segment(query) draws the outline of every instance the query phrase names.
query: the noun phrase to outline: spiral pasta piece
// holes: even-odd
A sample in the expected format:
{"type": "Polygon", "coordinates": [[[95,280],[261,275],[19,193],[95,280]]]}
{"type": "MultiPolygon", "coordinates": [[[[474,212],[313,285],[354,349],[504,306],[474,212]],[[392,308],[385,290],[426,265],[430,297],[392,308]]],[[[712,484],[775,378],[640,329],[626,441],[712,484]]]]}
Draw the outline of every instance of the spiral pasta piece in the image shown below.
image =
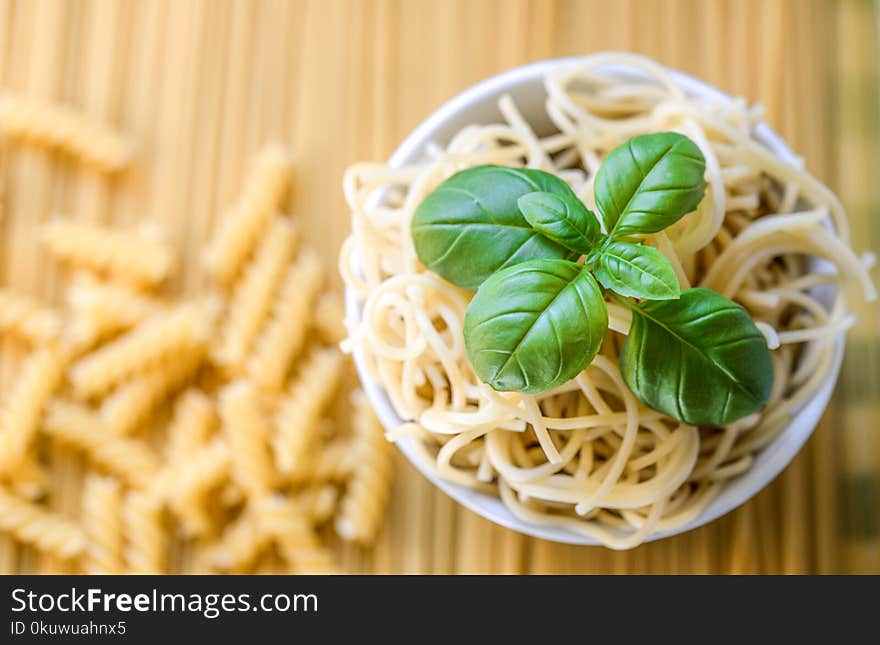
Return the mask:
{"type": "Polygon", "coordinates": [[[53,255],[70,264],[89,268],[138,286],[152,286],[164,280],[173,268],[174,258],[170,247],[159,239],[132,231],[111,228],[96,224],[56,219],[44,225],[43,240],[53,255]]]}
{"type": "Polygon", "coordinates": [[[105,428],[99,416],[80,405],[58,400],[48,403],[43,422],[43,428],[50,436],[81,450],[95,463],[110,472],[116,474],[132,485],[145,488],[160,468],[156,456],[147,444],[138,440],[113,434],[105,428]]]}
{"type": "Polygon", "coordinates": [[[302,510],[314,525],[319,525],[329,520],[333,515],[337,506],[339,495],[337,487],[331,484],[320,484],[306,489],[296,496],[296,501],[300,506],[302,510]]]}
{"type": "Polygon", "coordinates": [[[58,313],[52,309],[27,296],[17,294],[6,289],[0,289],[0,333],[10,333],[18,336],[35,345],[42,345],[58,337],[61,329],[61,319],[58,313]]]}
{"type": "Polygon", "coordinates": [[[180,305],[169,311],[156,314],[125,334],[78,361],[71,369],[69,375],[77,396],[84,398],[101,394],[137,371],[147,369],[168,358],[204,345],[210,340],[213,317],[213,312],[209,303],[197,302],[180,305]]]}
{"type": "Polygon", "coordinates": [[[108,429],[115,434],[127,434],[136,429],[163,400],[193,377],[203,362],[206,355],[206,349],[203,345],[194,347],[188,351],[163,362],[119,387],[110,395],[105,398],[101,406],[100,413],[108,429]]]}
{"type": "Polygon", "coordinates": [[[64,351],[54,346],[50,346],[35,351],[27,358],[19,376],[0,412],[0,471],[12,469],[23,459],[37,431],[39,420],[47,400],[60,382],[65,362],[64,351]]]}
{"type": "Polygon", "coordinates": [[[127,568],[130,573],[150,574],[163,573],[167,566],[168,536],[163,524],[162,507],[155,497],[140,491],[131,491],[126,495],[123,506],[122,517],[123,530],[126,542],[124,553],[127,568]]]}
{"type": "Polygon", "coordinates": [[[268,226],[269,222],[279,209],[287,193],[292,176],[293,159],[290,152],[282,146],[273,145],[266,147],[259,152],[246,179],[244,188],[239,202],[221,221],[205,256],[205,265],[210,275],[223,285],[229,285],[240,271],[247,257],[256,245],[260,236],[268,226]]]}
{"type": "Polygon", "coordinates": [[[261,529],[256,518],[253,513],[246,508],[239,517],[227,527],[218,540],[204,551],[203,558],[206,566],[224,571],[239,572],[244,570],[255,561],[261,551],[269,544],[271,537],[261,529]]]}
{"type": "Polygon", "coordinates": [[[287,219],[277,219],[267,231],[255,256],[246,269],[241,279],[236,285],[230,304],[228,317],[222,330],[220,346],[215,355],[220,365],[235,368],[242,368],[261,326],[269,314],[272,297],[283,275],[284,269],[294,252],[295,238],[295,229],[287,219]]]}
{"type": "Polygon", "coordinates": [[[385,439],[383,430],[363,392],[358,392],[354,399],[353,422],[356,436],[355,443],[356,464],[346,492],[340,504],[340,512],[335,523],[336,531],[343,539],[371,545],[379,531],[390,492],[392,469],[392,445],[385,439]]]}
{"type": "Polygon", "coordinates": [[[172,464],[186,459],[206,443],[216,422],[215,413],[212,401],[205,393],[198,389],[193,387],[182,393],[175,402],[173,416],[168,429],[167,454],[167,460],[172,464]]]}
{"type": "Polygon", "coordinates": [[[356,452],[353,448],[353,441],[346,439],[335,439],[322,446],[320,454],[310,461],[293,481],[299,482],[306,481],[313,484],[327,482],[340,483],[348,480],[354,471],[356,460],[356,452]]]}
{"type": "Polygon", "coordinates": [[[162,305],[158,300],[123,284],[100,281],[87,272],[80,272],[75,276],[67,290],[66,299],[76,315],[72,332],[73,340],[82,345],[88,345],[115,332],[133,327],[152,315],[158,312],[162,305]]]}
{"type": "Polygon", "coordinates": [[[44,497],[49,489],[50,480],[48,470],[39,461],[35,451],[29,451],[14,467],[2,473],[2,485],[6,486],[17,496],[27,500],[37,500],[44,497]]]}
{"type": "Polygon", "coordinates": [[[330,551],[322,545],[308,517],[298,505],[282,496],[275,495],[261,500],[257,510],[261,528],[274,539],[285,559],[294,566],[297,573],[308,574],[323,574],[336,572],[338,567],[330,551]]]}
{"type": "Polygon", "coordinates": [[[323,281],[323,273],[319,259],[314,253],[305,252],[287,271],[271,312],[271,316],[256,344],[255,350],[248,363],[248,377],[259,386],[271,391],[278,391],[282,386],[292,360],[301,349],[309,323],[310,309],[323,281]]]}
{"type": "Polygon", "coordinates": [[[344,341],[348,333],[344,323],[345,317],[345,309],[342,297],[338,293],[326,292],[319,297],[315,306],[314,325],[324,341],[333,345],[338,345],[344,341]]]}
{"type": "Polygon", "coordinates": [[[181,521],[185,534],[192,536],[200,536],[210,532],[211,524],[205,497],[209,491],[218,487],[228,477],[230,465],[230,456],[226,442],[218,438],[193,453],[187,453],[186,457],[168,467],[162,474],[159,485],[160,495],[167,500],[170,508],[181,521]]]}
{"type": "Polygon", "coordinates": [[[14,535],[18,540],[31,545],[43,552],[65,559],[70,559],[78,556],[84,551],[86,544],[86,536],[78,525],[54,513],[44,510],[41,506],[19,499],[3,488],[0,488],[0,530],[14,535]]]}
{"type": "Polygon", "coordinates": [[[128,166],[133,156],[134,147],[130,138],[79,112],[70,107],[49,103],[30,97],[13,94],[4,94],[0,99],[0,131],[5,137],[23,140],[63,151],[106,171],[118,171],[128,166]]]}
{"type": "Polygon", "coordinates": [[[82,514],[80,522],[84,529],[88,542],[85,553],[85,568],[88,573],[100,573],[107,574],[120,573],[123,569],[122,490],[118,481],[114,478],[91,474],[85,480],[82,496],[82,514]]]}
{"type": "Polygon", "coordinates": [[[305,461],[317,433],[321,416],[334,395],[341,376],[343,356],[336,349],[321,349],[312,353],[302,364],[299,376],[290,386],[287,394],[279,404],[276,420],[276,430],[272,439],[272,443],[278,470],[287,477],[294,478],[299,477],[299,472],[306,468],[305,461]]]}
{"type": "Polygon", "coordinates": [[[275,482],[275,475],[268,444],[270,427],[253,387],[245,381],[237,381],[223,388],[219,395],[219,411],[230,449],[233,477],[250,497],[259,497],[269,493],[275,482]]]}

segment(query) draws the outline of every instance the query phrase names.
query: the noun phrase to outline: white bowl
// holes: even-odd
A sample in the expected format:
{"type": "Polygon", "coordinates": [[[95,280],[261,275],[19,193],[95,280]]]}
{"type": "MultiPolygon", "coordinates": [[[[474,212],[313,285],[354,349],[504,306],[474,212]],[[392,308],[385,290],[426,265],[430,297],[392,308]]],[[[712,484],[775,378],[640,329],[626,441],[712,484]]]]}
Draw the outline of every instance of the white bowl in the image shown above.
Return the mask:
{"type": "MultiPolygon", "coordinates": [[[[444,144],[465,125],[504,122],[496,104],[502,95],[510,94],[523,114],[538,131],[553,127],[544,109],[546,96],[543,79],[548,70],[558,65],[573,62],[576,58],[564,58],[538,62],[513,69],[478,83],[443,105],[413,131],[390,158],[390,165],[398,167],[424,159],[426,145],[432,141],[444,144]]],[[[844,337],[842,333],[837,340],[831,369],[812,400],[794,415],[790,423],[775,440],[758,453],[752,466],[746,473],[728,482],[703,512],[691,522],[677,529],[653,534],[647,539],[654,540],[691,530],[715,519],[738,507],[765,487],[787,466],[809,437],[820,419],[834,389],[843,355],[844,337]]],[[[429,470],[422,468],[415,454],[414,437],[401,439],[397,444],[406,457],[433,483],[455,500],[474,512],[496,523],[521,533],[557,542],[586,545],[600,544],[595,540],[564,528],[532,524],[515,517],[497,497],[445,481],[429,470]]],[[[381,385],[371,378],[364,368],[362,356],[356,351],[353,357],[364,389],[385,428],[391,431],[403,422],[395,412],[381,385]]],[[[670,70],[671,74],[689,94],[729,101],[730,97],[716,88],[683,73],[670,70]]],[[[756,130],[756,138],[784,160],[794,162],[795,156],[786,144],[766,124],[760,123],[756,130]]],[[[348,316],[360,319],[360,307],[353,291],[346,291],[346,308],[348,316]]],[[[603,68],[603,72],[641,75],[638,70],[618,66],[603,68]]]]}

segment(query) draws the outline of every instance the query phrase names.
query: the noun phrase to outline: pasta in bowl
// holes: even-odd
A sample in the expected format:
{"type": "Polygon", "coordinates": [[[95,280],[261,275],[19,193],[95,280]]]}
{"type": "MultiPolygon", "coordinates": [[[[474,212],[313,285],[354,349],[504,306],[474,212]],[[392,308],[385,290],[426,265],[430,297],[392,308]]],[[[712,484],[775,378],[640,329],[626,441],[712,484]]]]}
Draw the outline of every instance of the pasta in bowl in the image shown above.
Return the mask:
{"type": "MultiPolygon", "coordinates": [[[[694,528],[731,510],[756,493],[784,468],[812,432],[833,390],[843,352],[843,332],[852,324],[841,283],[858,281],[868,299],[875,296],[866,265],[849,247],[845,213],[833,193],[808,174],[788,147],[760,120],[760,112],[700,82],[638,56],[610,53],[533,64],[485,81],[452,100],[414,131],[387,164],[356,164],[345,174],[344,187],[354,231],[341,250],[340,267],[347,286],[347,349],[353,352],[362,382],[390,437],[425,475],[462,504],[500,524],[548,540],[623,548],[694,528]],[[513,174],[565,213],[598,211],[601,225],[583,216],[569,233],[583,237],[583,249],[539,225],[521,199],[518,203],[528,223],[551,237],[539,239],[536,263],[554,263],[591,284],[584,312],[605,310],[607,320],[558,335],[560,348],[538,346],[531,357],[578,355],[572,366],[552,363],[546,389],[535,387],[529,365],[519,366],[521,379],[487,378],[498,373],[473,358],[507,330],[508,324],[491,326],[498,316],[484,315],[494,333],[477,338],[473,321],[494,287],[494,303],[515,302],[533,283],[514,280],[522,247],[536,249],[533,236],[511,247],[511,254],[472,281],[505,242],[496,235],[484,246],[433,236],[437,252],[429,253],[420,239],[426,206],[443,189],[476,191],[472,175],[489,173],[483,168],[500,168],[505,176],[513,174]],[[604,290],[584,275],[591,266],[589,236],[602,236],[604,254],[612,243],[635,244],[637,261],[656,256],[679,293],[721,299],[720,309],[742,316],[751,330],[749,346],[766,354],[766,376],[755,405],[727,415],[728,401],[701,414],[669,410],[638,387],[627,366],[628,339],[652,313],[626,304],[600,265],[594,272],[604,290]],[[629,230],[618,240],[611,238],[624,217],[608,219],[607,187],[626,174],[615,150],[660,134],[681,148],[682,163],[699,158],[701,166],[689,185],[651,188],[699,191],[665,226],[629,230]],[[586,329],[599,335],[590,351],[560,349],[586,329]],[[446,267],[456,248],[468,247],[467,261],[446,267]]],[[[468,200],[443,202],[437,212],[468,208],[468,200]]],[[[486,194],[498,202],[503,179],[498,178],[486,194]]],[[[638,149],[629,164],[641,171],[638,149]]],[[[679,394],[699,394],[699,382],[679,394]]],[[[557,322],[571,323],[569,308],[557,322]]],[[[711,341],[713,352],[727,341],[711,341]]]]}

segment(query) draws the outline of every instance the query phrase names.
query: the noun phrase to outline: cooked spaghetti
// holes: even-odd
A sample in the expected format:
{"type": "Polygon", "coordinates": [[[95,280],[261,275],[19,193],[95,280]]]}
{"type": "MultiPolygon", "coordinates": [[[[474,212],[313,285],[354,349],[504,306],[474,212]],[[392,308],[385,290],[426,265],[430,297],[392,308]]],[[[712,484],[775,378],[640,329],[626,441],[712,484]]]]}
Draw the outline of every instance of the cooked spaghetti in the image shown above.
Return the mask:
{"type": "Polygon", "coordinates": [[[344,191],[352,213],[353,233],[341,250],[340,271],[362,305],[348,321],[347,348],[359,354],[370,377],[380,383],[403,424],[389,433],[390,439],[413,438],[421,462],[448,481],[499,496],[514,515],[530,523],[565,527],[614,548],[632,548],[653,534],[682,527],[699,516],[727,481],[749,470],[756,453],[775,438],[832,371],[841,333],[853,324],[842,286],[848,279],[859,283],[868,300],[876,295],[867,271],[872,258],[858,258],[851,249],[845,212],[836,197],[801,166],[782,159],[755,136],[761,112],[743,101],[693,97],[662,66],[633,55],[600,54],[552,69],[545,79],[547,114],[556,131],[537,134],[509,96],[498,101],[505,123],[467,126],[444,147],[431,146],[424,162],[402,167],[365,163],[351,167],[344,178],[344,191]],[[410,233],[410,218],[425,196],[456,171],[482,164],[524,166],[552,172],[567,182],[590,209],[594,207],[593,180],[604,155],[633,136],[660,131],[678,131],[696,142],[706,159],[707,192],[699,207],[672,227],[645,240],[670,259],[682,288],[706,286],[746,306],[773,351],[774,385],[765,409],[724,427],[691,427],[645,407],[625,385],[618,367],[618,353],[630,326],[630,312],[609,300],[609,331],[594,362],[569,383],[539,396],[497,392],[477,379],[466,357],[462,327],[471,294],[426,271],[417,258],[410,233]],[[627,66],[628,74],[609,74],[608,65],[627,66]]]}

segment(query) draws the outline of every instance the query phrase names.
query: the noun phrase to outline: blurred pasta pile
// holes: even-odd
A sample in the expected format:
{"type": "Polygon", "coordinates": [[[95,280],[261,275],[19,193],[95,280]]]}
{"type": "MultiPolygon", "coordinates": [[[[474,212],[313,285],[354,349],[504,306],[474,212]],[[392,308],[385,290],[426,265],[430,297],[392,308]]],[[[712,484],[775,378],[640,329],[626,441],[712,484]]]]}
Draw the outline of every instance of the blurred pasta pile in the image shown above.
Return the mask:
{"type": "MultiPolygon", "coordinates": [[[[338,571],[330,546],[334,537],[369,546],[379,530],[390,483],[392,450],[362,393],[347,394],[348,364],[335,347],[344,335],[340,297],[324,290],[321,261],[299,242],[295,220],[281,213],[292,175],[291,157],[283,147],[268,146],[255,157],[237,203],[222,218],[201,262],[211,288],[188,300],[162,291],[177,265],[172,248],[155,229],[126,230],[56,218],[43,226],[42,242],[54,258],[68,269],[63,307],[48,306],[22,294],[0,289],[0,333],[28,347],[26,357],[0,402],[0,533],[13,537],[19,548],[3,550],[3,570],[51,572],[286,572],[309,573],[338,571]]],[[[110,173],[126,168],[133,157],[131,140],[66,108],[9,95],[0,100],[0,130],[4,145],[18,142],[51,148],[110,173]]]]}

